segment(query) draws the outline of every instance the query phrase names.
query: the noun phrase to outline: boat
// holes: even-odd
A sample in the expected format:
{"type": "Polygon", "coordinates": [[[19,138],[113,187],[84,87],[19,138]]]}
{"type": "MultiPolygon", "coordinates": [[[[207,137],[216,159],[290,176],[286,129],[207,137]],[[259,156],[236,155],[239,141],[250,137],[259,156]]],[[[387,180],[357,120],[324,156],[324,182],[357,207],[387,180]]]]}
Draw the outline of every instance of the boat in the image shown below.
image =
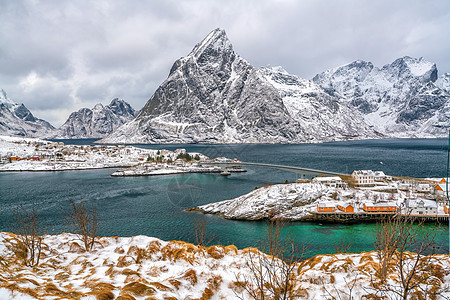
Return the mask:
{"type": "Polygon", "coordinates": [[[223,171],[219,174],[223,176],[228,176],[232,174],[228,171],[223,171]]]}

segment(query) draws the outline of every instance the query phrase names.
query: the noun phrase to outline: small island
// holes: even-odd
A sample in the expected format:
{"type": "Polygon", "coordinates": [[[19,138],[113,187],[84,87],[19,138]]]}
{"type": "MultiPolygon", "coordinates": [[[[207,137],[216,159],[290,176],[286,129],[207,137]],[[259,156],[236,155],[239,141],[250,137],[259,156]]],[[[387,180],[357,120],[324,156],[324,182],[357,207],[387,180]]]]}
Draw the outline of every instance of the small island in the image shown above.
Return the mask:
{"type": "Polygon", "coordinates": [[[0,136],[0,172],[23,171],[61,171],[111,168],[121,168],[110,175],[113,176],[147,176],[192,173],[212,173],[235,172],[243,172],[247,170],[240,168],[222,168],[215,166],[208,166],[206,162],[229,161],[225,158],[212,159],[200,153],[189,153],[184,149],[178,149],[174,151],[166,150],[145,149],[133,146],[119,145],[66,145],[62,142],[57,142],[31,138],[0,136]]]}
{"type": "Polygon", "coordinates": [[[316,177],[311,180],[301,180],[297,182],[273,185],[268,184],[242,196],[232,199],[204,205],[189,209],[189,211],[198,211],[209,214],[216,214],[228,219],[247,220],[278,219],[293,221],[310,221],[351,223],[356,222],[375,221],[383,217],[396,215],[413,217],[423,221],[447,221],[449,213],[448,205],[444,198],[443,189],[445,185],[445,178],[429,178],[425,179],[405,178],[394,178],[386,175],[380,171],[376,172],[369,170],[358,170],[353,172],[351,176],[322,176],[316,177]]]}

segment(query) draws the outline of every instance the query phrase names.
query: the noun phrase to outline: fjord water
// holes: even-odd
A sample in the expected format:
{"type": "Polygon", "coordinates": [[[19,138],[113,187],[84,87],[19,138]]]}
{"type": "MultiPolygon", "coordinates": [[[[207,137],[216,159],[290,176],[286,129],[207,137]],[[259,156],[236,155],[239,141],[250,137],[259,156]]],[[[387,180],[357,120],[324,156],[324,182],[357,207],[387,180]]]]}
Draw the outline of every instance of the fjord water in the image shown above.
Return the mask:
{"type": "MultiPolygon", "coordinates": [[[[19,204],[28,209],[34,206],[39,211],[40,217],[48,233],[55,234],[70,230],[64,222],[64,211],[68,209],[71,198],[75,201],[85,200],[89,206],[98,208],[101,236],[115,236],[148,235],[167,240],[182,240],[195,243],[194,233],[195,221],[203,218],[202,214],[183,211],[187,208],[233,198],[246,193],[267,182],[280,183],[297,179],[295,174],[266,168],[252,167],[245,173],[225,177],[215,174],[195,174],[143,177],[111,177],[112,169],[57,172],[24,172],[0,173],[0,231],[10,231],[12,217],[19,204]]],[[[447,139],[396,139],[293,145],[153,145],[138,145],[147,148],[172,150],[185,147],[190,152],[200,152],[211,157],[223,156],[253,162],[281,164],[348,173],[355,169],[366,169],[383,170],[386,174],[419,177],[442,177],[446,171],[447,139]]],[[[351,252],[359,252],[373,249],[376,224],[362,224],[352,225],[294,222],[289,225],[290,233],[298,242],[310,243],[309,255],[321,253],[335,253],[334,245],[343,238],[351,243],[351,252]]],[[[213,244],[234,244],[240,248],[257,245],[258,240],[264,237],[265,222],[226,220],[214,215],[205,215],[209,236],[214,237],[213,244]]],[[[448,226],[439,227],[436,242],[440,253],[448,252],[448,226]]],[[[94,140],[65,140],[66,143],[87,144],[94,140]]],[[[435,227],[433,223],[426,227],[435,227]]]]}

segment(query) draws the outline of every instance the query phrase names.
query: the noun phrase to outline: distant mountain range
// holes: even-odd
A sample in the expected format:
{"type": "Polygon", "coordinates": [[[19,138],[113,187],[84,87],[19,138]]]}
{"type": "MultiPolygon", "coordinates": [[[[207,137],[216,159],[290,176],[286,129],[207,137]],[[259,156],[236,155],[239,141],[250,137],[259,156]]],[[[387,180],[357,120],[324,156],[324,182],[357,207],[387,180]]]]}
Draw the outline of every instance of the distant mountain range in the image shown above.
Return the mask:
{"type": "Polygon", "coordinates": [[[115,129],[131,120],[136,116],[136,112],[128,103],[123,100],[117,98],[112,100],[110,104],[106,106],[99,104],[95,105],[93,109],[83,108],[75,112],[71,113],[65,123],[52,134],[52,138],[61,138],[65,139],[78,138],[99,138],[104,137],[112,133],[115,129]]]}
{"type": "Polygon", "coordinates": [[[112,133],[115,129],[134,118],[137,112],[124,100],[117,99],[113,99],[109,105],[105,106],[101,104],[95,105],[93,109],[83,108],[76,112],[73,112],[66,121],[60,128],[56,129],[49,123],[43,120],[34,117],[30,111],[22,104],[18,104],[8,98],[5,91],[0,90],[0,135],[7,135],[33,137],[70,139],[75,138],[102,138],[112,133]]]}
{"type": "Polygon", "coordinates": [[[391,64],[384,66],[380,69],[373,66],[371,62],[356,61],[347,65],[326,71],[313,77],[313,81],[322,87],[326,92],[351,106],[363,114],[364,121],[378,131],[388,136],[399,137],[424,137],[445,135],[450,125],[450,76],[447,72],[438,79],[438,73],[436,65],[421,58],[417,59],[409,57],[404,57],[396,60],[391,64]]]}
{"type": "Polygon", "coordinates": [[[186,56],[175,62],[168,77],[149,100],[136,118],[112,133],[104,142],[159,143],[179,142],[184,143],[299,143],[387,137],[432,137],[445,135],[450,122],[450,74],[445,74],[438,79],[436,65],[421,59],[403,57],[379,69],[369,62],[357,61],[344,66],[326,71],[308,80],[289,74],[281,68],[255,68],[233,50],[224,30],[216,28],[186,56]]]}
{"type": "MultiPolygon", "coordinates": [[[[92,110],[85,108],[71,114],[65,124],[56,130],[50,127],[48,136],[64,138],[91,138],[104,137],[100,142],[111,143],[296,143],[396,137],[436,137],[445,136],[450,125],[450,73],[438,77],[436,65],[421,58],[402,57],[381,68],[374,67],[372,63],[358,60],[349,64],[320,73],[311,80],[303,79],[288,73],[280,67],[266,67],[256,68],[235,52],[224,30],[216,28],[186,56],[175,61],[167,78],[150,98],[138,114],[123,100],[114,99],[109,106],[96,105],[92,110]]],[[[4,116],[0,113],[0,127],[3,121],[4,116]]],[[[42,131],[35,130],[34,134],[39,135],[42,131]]]]}
{"type": "Polygon", "coordinates": [[[47,134],[55,129],[51,124],[46,121],[37,118],[22,104],[18,104],[8,98],[6,92],[2,89],[0,89],[0,134],[3,135],[22,136],[33,137],[39,137],[46,136],[47,134]]]}

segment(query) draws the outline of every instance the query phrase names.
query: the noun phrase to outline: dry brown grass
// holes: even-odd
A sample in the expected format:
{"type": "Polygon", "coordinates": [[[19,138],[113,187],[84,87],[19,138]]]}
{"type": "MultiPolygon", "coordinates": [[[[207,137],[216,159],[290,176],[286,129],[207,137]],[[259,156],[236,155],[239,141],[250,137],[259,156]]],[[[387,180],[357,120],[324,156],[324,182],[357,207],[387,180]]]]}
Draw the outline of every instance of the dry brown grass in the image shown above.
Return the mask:
{"type": "Polygon", "coordinates": [[[224,248],[226,255],[236,255],[238,254],[238,250],[236,246],[232,245],[229,245],[224,248]]]}
{"type": "Polygon", "coordinates": [[[70,275],[64,272],[59,272],[61,273],[56,274],[54,278],[55,280],[59,281],[64,280],[68,280],[66,279],[70,278],[70,275]]]}
{"type": "Polygon", "coordinates": [[[123,295],[129,294],[130,295],[139,297],[150,296],[154,294],[155,294],[156,290],[153,288],[139,282],[133,282],[128,284],[123,287],[120,294],[123,295]]]}
{"type": "Polygon", "coordinates": [[[181,282],[175,279],[170,279],[168,280],[171,285],[172,285],[177,289],[179,289],[179,287],[181,284],[181,282]]]}
{"type": "Polygon", "coordinates": [[[151,242],[150,242],[147,247],[147,250],[150,254],[154,254],[159,252],[161,248],[161,242],[156,240],[151,242]]]}
{"type": "Polygon", "coordinates": [[[359,264],[362,264],[366,262],[373,262],[374,260],[373,261],[373,257],[372,253],[374,252],[362,252],[361,255],[361,257],[359,261],[359,264]]]}
{"type": "Polygon", "coordinates": [[[85,248],[84,250],[83,247],[77,243],[76,242],[72,242],[70,245],[69,252],[72,253],[76,253],[80,254],[85,252],[85,248]]]}
{"type": "Polygon", "coordinates": [[[120,296],[115,299],[117,300],[135,300],[135,297],[132,296],[128,294],[124,294],[126,295],[120,295],[120,296]]]}
{"type": "Polygon", "coordinates": [[[122,247],[119,247],[115,248],[114,252],[120,254],[124,254],[125,252],[125,251],[122,247]]]}
{"type": "Polygon", "coordinates": [[[161,283],[157,282],[150,282],[149,285],[150,285],[161,291],[171,291],[172,289],[172,288],[165,285],[161,283]]]}
{"type": "Polygon", "coordinates": [[[193,286],[198,283],[197,275],[195,271],[196,270],[191,269],[189,270],[181,277],[185,279],[193,286]]]}
{"type": "Polygon", "coordinates": [[[52,283],[47,283],[44,289],[45,294],[43,295],[44,297],[51,296],[56,296],[69,298],[70,296],[71,295],[66,292],[61,290],[52,283]]]}
{"type": "Polygon", "coordinates": [[[222,246],[209,246],[211,247],[207,248],[207,252],[209,255],[215,259],[220,259],[224,257],[225,255],[224,247],[222,246]]]}
{"type": "Polygon", "coordinates": [[[95,296],[96,300],[113,300],[115,297],[112,291],[107,289],[98,289],[100,290],[95,290],[88,293],[86,294],[95,296]]]}
{"type": "Polygon", "coordinates": [[[207,300],[211,299],[214,295],[213,291],[207,287],[206,287],[200,299],[203,300],[207,300]]]}
{"type": "Polygon", "coordinates": [[[305,260],[299,264],[298,271],[298,275],[300,275],[306,267],[313,268],[322,261],[323,257],[322,255],[316,255],[309,259],[305,260]]]}
{"type": "Polygon", "coordinates": [[[135,261],[130,257],[126,255],[122,256],[120,256],[116,265],[116,267],[120,268],[125,267],[127,267],[133,264],[134,264],[135,261]]]}

